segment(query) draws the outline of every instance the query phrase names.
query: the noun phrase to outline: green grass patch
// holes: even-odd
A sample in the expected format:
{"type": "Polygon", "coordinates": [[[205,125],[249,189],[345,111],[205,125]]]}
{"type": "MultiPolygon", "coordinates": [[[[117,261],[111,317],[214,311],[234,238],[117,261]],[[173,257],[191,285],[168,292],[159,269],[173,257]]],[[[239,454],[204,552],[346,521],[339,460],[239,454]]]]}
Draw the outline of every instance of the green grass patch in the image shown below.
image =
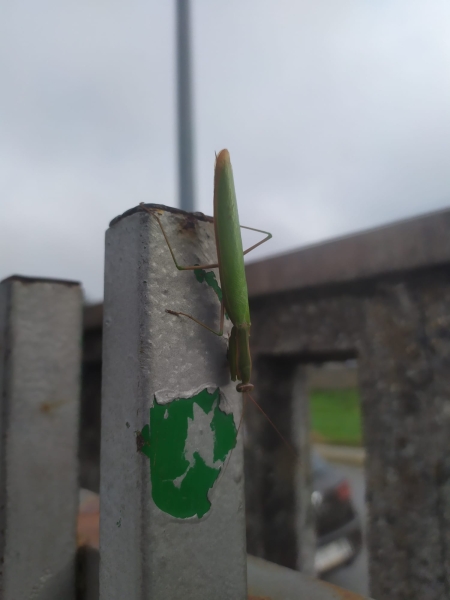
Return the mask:
{"type": "Polygon", "coordinates": [[[356,446],[362,445],[362,438],[359,394],[357,389],[349,389],[347,390],[315,390],[310,393],[311,426],[314,440],[318,442],[356,446]]]}

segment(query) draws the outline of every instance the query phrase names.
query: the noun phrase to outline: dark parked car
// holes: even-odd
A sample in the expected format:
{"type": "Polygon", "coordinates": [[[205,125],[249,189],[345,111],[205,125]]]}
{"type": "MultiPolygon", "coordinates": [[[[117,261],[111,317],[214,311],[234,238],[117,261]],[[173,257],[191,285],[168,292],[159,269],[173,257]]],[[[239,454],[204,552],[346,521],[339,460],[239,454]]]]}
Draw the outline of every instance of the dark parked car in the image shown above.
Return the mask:
{"type": "Polygon", "coordinates": [[[312,451],[311,463],[313,479],[313,490],[311,499],[315,515],[317,542],[315,565],[316,572],[320,575],[342,565],[351,563],[357,557],[362,545],[362,532],[360,519],[352,503],[351,492],[349,482],[339,474],[338,470],[322,458],[316,451],[312,451]]]}

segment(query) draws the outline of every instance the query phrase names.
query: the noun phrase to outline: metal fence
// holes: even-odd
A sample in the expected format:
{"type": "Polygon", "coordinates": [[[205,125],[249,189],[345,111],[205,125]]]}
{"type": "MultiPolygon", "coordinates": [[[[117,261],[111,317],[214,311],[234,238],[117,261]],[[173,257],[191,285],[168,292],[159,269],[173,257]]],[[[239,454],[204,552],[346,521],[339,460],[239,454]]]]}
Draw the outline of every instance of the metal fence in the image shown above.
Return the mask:
{"type": "MultiPolygon", "coordinates": [[[[105,306],[86,309],[82,324],[82,296],[78,283],[13,277],[0,285],[0,381],[2,389],[0,473],[1,556],[0,595],[1,600],[82,598],[98,600],[98,553],[90,548],[77,552],[78,472],[82,486],[101,491],[100,599],[158,600],[162,598],[244,598],[250,592],[273,598],[335,598],[351,596],[291,570],[246,558],[241,399],[230,384],[225,358],[226,342],[165,313],[165,308],[182,308],[207,321],[216,319],[217,297],[191,273],[176,273],[151,216],[135,210],[112,223],[106,239],[105,306]],[[101,420],[99,393],[103,365],[103,395],[101,420]],[[80,371],[83,383],[80,406],[80,371]]],[[[378,600],[450,598],[450,529],[449,396],[450,322],[449,309],[450,213],[446,211],[250,265],[247,269],[252,311],[252,339],[257,397],[264,409],[277,411],[277,423],[302,459],[296,462],[251,407],[245,409],[246,463],[247,549],[264,559],[309,571],[311,562],[307,410],[306,363],[357,357],[366,443],[371,593],[378,600]]],[[[210,220],[173,210],[163,215],[179,256],[198,263],[214,253],[210,220]]]]}

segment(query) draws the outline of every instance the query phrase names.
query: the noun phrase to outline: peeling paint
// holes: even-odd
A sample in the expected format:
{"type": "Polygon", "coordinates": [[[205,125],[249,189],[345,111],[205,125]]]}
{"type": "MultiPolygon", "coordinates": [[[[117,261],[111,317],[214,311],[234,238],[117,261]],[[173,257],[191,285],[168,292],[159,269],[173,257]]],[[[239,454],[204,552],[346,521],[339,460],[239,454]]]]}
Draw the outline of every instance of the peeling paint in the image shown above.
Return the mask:
{"type": "MultiPolygon", "coordinates": [[[[178,390],[180,389],[159,390],[155,392],[155,399],[158,404],[168,404],[176,400],[187,400],[196,396],[202,391],[207,390],[210,395],[217,391],[217,386],[213,383],[202,383],[201,385],[186,391],[178,390]]],[[[220,407],[224,412],[228,413],[231,411],[226,409],[230,405],[223,391],[219,389],[220,407]]]]}
{"type": "Polygon", "coordinates": [[[204,385],[198,389],[181,395],[169,396],[167,391],[160,391],[155,394],[153,406],[150,410],[150,425],[145,425],[141,432],[137,434],[137,442],[138,450],[149,458],[153,500],[160,509],[176,518],[202,517],[212,508],[208,494],[216,481],[230,451],[235,447],[237,431],[232,414],[227,414],[220,406],[221,393],[219,388],[204,385]]]}

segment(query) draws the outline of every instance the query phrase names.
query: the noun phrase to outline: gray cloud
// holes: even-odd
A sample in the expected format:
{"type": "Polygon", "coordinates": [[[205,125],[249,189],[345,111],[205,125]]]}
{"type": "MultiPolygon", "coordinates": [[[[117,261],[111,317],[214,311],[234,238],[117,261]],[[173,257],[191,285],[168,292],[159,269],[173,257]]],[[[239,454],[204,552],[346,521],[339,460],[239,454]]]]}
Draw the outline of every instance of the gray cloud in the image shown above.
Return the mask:
{"type": "MultiPolygon", "coordinates": [[[[242,223],[274,231],[274,241],[266,245],[252,258],[449,205],[450,195],[450,79],[450,7],[447,1],[385,0],[381,2],[252,0],[223,3],[193,0],[193,14],[197,186],[199,210],[211,214],[214,151],[227,146],[231,151],[242,223]]],[[[102,296],[103,235],[110,218],[143,200],[176,205],[174,47],[173,4],[154,1],[87,1],[19,0],[2,9],[0,32],[0,189],[2,194],[0,228],[0,275],[23,274],[81,279],[91,300],[102,296]]]]}

